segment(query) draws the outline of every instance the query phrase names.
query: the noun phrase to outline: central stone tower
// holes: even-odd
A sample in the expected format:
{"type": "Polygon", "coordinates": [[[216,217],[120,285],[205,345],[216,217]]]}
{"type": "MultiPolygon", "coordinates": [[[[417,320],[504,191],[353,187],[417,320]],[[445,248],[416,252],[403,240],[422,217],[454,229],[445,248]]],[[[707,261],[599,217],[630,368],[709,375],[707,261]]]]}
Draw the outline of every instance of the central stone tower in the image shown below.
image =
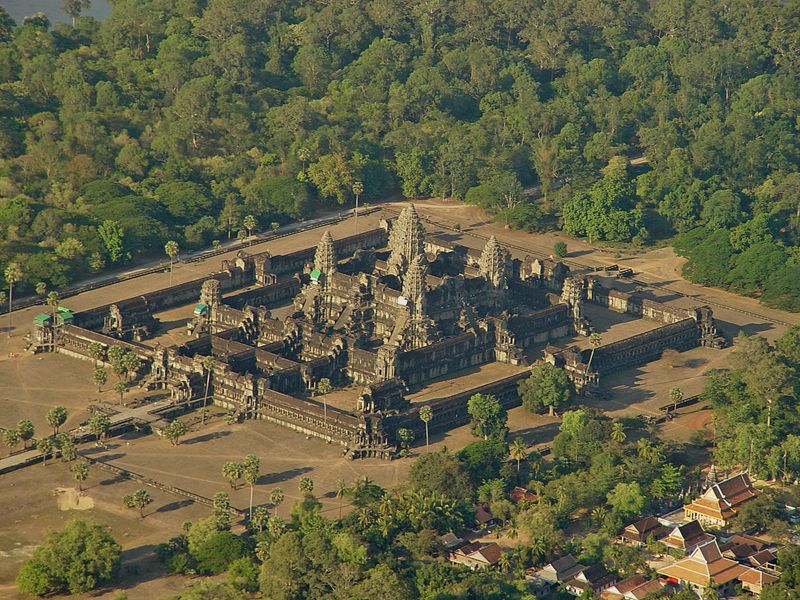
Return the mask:
{"type": "Polygon", "coordinates": [[[425,252],[424,240],[425,236],[425,231],[415,207],[411,204],[403,210],[391,230],[389,238],[389,248],[391,252],[388,262],[388,271],[402,279],[406,272],[418,256],[424,256],[425,252]]]}

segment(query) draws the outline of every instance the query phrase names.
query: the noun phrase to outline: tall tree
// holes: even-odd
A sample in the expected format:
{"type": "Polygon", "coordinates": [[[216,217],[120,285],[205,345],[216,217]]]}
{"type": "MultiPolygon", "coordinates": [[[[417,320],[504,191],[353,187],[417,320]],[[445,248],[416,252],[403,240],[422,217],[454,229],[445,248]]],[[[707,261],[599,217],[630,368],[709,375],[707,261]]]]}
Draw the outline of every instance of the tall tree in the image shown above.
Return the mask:
{"type": "Polygon", "coordinates": [[[260,476],[260,460],[258,456],[254,454],[247,454],[243,463],[243,476],[250,489],[249,512],[249,518],[252,519],[253,503],[253,496],[254,488],[260,476]]]}
{"type": "Polygon", "coordinates": [[[174,261],[177,257],[179,253],[179,248],[178,243],[173,240],[166,242],[164,249],[166,255],[168,256],[170,264],[170,287],[172,284],[172,279],[174,267],[174,261]]]}
{"type": "Polygon", "coordinates": [[[12,326],[12,317],[13,295],[14,285],[21,280],[23,274],[19,263],[15,262],[11,262],[7,266],[4,272],[5,279],[8,286],[8,315],[9,337],[11,336],[12,326]]]}
{"type": "Polygon", "coordinates": [[[518,436],[509,447],[509,454],[512,459],[516,461],[517,465],[517,471],[519,474],[520,468],[520,461],[527,459],[527,446],[522,438],[518,436]]]}
{"type": "Polygon", "coordinates": [[[479,394],[474,394],[468,401],[467,406],[467,410],[472,419],[472,427],[473,433],[477,436],[487,440],[491,437],[503,438],[506,430],[507,416],[506,411],[495,397],[491,395],[479,394]]]}
{"type": "Polygon", "coordinates": [[[429,448],[429,429],[428,431],[429,423],[433,416],[433,412],[431,407],[426,405],[421,407],[419,411],[419,417],[423,422],[425,426],[426,442],[426,450],[430,449],[429,448]]]}

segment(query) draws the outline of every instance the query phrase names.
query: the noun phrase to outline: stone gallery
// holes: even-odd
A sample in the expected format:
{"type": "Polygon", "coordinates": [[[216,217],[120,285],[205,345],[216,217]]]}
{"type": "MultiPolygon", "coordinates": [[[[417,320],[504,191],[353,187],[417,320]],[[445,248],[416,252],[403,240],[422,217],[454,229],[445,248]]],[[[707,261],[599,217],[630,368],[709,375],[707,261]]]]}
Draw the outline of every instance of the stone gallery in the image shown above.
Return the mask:
{"type": "Polygon", "coordinates": [[[678,309],[602,286],[592,274],[574,274],[560,261],[512,258],[493,236],[479,252],[427,233],[412,204],[393,221],[381,221],[381,227],[335,241],[326,231],[316,247],[282,255],[240,253],[213,275],[61,318],[58,314],[38,316],[31,335],[33,349],[91,358],[90,348],[118,346],[142,358],[138,381],[149,389],[169,389],[175,401],[190,402],[207,397],[237,419],[260,418],[341,445],[348,457],[395,456],[398,430],[404,428],[421,434],[424,428],[418,412],[422,406],[431,406],[430,432],[441,431],[468,423],[467,399],[477,393],[493,394],[508,408],[518,405],[517,382],[527,376],[528,365],[541,358],[567,370],[579,391],[592,393],[604,374],[659,358],[664,350],[720,345],[710,308],[678,309]],[[589,350],[560,346],[558,341],[592,333],[592,324],[584,313],[585,303],[659,323],[653,330],[589,350]],[[191,316],[184,330],[185,343],[166,347],[148,342],[160,328],[156,313],[182,305],[191,316]],[[419,391],[444,378],[459,379],[463,373],[496,363],[509,366],[499,374],[460,388],[454,393],[420,399],[419,391]],[[342,390],[345,398],[328,401],[328,393],[342,390]]]}

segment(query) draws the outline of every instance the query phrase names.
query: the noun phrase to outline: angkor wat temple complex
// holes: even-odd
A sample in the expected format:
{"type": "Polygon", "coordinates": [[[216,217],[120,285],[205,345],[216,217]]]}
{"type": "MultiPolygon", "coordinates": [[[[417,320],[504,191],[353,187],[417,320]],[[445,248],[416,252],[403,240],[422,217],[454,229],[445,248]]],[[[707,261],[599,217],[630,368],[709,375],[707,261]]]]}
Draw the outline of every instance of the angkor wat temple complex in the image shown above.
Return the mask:
{"type": "Polygon", "coordinates": [[[476,392],[492,393],[508,407],[518,405],[517,382],[526,375],[528,364],[542,357],[568,370],[579,389],[592,389],[607,372],[657,359],[666,348],[682,350],[701,345],[717,345],[718,341],[710,308],[677,309],[601,286],[592,275],[574,275],[564,264],[550,260],[514,259],[492,236],[480,253],[427,233],[413,204],[392,222],[381,221],[381,227],[335,241],[327,231],[316,247],[282,255],[239,253],[233,262],[223,261],[222,270],[210,276],[75,314],[71,323],[39,318],[31,335],[34,349],[87,357],[92,342],[134,351],[142,358],[141,383],[151,389],[168,389],[178,401],[211,395],[215,404],[227,408],[239,418],[261,418],[341,445],[350,457],[394,456],[398,428],[424,432],[418,409],[427,404],[433,409],[430,431],[444,430],[467,423],[466,400],[476,392]],[[586,303],[660,323],[649,331],[590,351],[558,346],[558,341],[589,334],[593,327],[583,312],[586,303]],[[412,401],[408,397],[433,382],[492,363],[501,363],[517,368],[449,395],[412,401]],[[183,305],[191,315],[182,344],[165,347],[148,342],[159,328],[156,313],[183,305]],[[334,390],[351,390],[351,401],[329,401],[318,391],[322,380],[334,390]]]}

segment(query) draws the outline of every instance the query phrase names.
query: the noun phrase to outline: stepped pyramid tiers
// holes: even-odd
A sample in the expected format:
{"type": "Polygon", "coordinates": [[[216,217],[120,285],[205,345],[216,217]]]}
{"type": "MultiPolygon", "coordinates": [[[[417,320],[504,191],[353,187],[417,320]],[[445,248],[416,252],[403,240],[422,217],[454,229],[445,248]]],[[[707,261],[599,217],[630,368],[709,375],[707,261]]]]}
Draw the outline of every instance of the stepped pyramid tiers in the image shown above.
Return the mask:
{"type": "Polygon", "coordinates": [[[425,311],[425,300],[428,270],[427,260],[426,262],[424,255],[418,255],[412,261],[403,279],[402,294],[407,302],[412,315],[422,315],[425,311]]]}
{"type": "Polygon", "coordinates": [[[507,252],[502,249],[494,235],[492,235],[483,250],[479,260],[479,267],[481,275],[496,289],[505,289],[507,285],[507,264],[508,256],[507,252]]]}
{"type": "Polygon", "coordinates": [[[332,237],[329,231],[326,230],[323,236],[318,244],[314,258],[314,268],[323,278],[330,278],[331,274],[336,268],[336,256],[332,237]]]}
{"type": "Polygon", "coordinates": [[[417,256],[424,256],[425,250],[425,230],[414,205],[410,204],[401,213],[391,230],[388,245],[391,252],[388,261],[389,271],[401,278],[417,256]]]}

